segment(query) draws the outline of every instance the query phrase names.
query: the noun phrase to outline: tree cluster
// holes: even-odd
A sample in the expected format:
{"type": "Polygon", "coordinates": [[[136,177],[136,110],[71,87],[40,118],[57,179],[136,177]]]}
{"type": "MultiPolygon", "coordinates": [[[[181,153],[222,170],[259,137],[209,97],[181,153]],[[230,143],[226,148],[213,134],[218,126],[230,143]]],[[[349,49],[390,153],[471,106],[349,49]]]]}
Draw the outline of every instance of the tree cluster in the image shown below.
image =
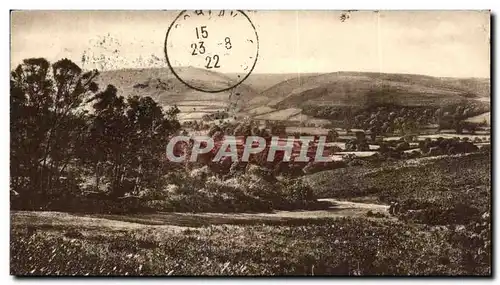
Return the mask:
{"type": "Polygon", "coordinates": [[[62,59],[52,64],[42,58],[33,58],[25,60],[11,72],[10,85],[10,95],[11,117],[10,123],[11,141],[11,190],[15,192],[21,201],[20,208],[38,208],[46,206],[50,201],[63,197],[80,195],[86,191],[103,193],[112,197],[120,197],[127,194],[133,194],[145,189],[157,187],[166,170],[164,162],[165,148],[169,137],[181,127],[176,118],[177,113],[175,109],[166,111],[150,97],[132,97],[126,98],[117,94],[117,89],[111,84],[101,91],[95,81],[99,71],[85,71],[68,59],[62,59]]]}

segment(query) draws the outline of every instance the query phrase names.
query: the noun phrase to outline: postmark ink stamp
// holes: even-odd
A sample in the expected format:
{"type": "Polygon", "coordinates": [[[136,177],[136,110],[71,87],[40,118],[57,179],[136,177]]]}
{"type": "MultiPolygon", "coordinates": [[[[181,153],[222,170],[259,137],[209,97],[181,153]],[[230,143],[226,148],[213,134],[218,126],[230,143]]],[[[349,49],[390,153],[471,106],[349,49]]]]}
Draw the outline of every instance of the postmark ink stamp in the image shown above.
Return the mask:
{"type": "Polygon", "coordinates": [[[257,32],[254,25],[250,19],[242,10],[222,10],[218,11],[210,10],[186,10],[181,12],[170,25],[166,34],[164,50],[168,65],[174,75],[182,82],[191,88],[201,92],[216,93],[232,89],[240,84],[251,74],[258,60],[259,44],[257,32]],[[190,68],[204,69],[206,75],[210,76],[213,71],[219,74],[240,74],[236,80],[231,79],[223,80],[224,75],[208,84],[204,81],[198,80],[189,74],[190,68]]]}

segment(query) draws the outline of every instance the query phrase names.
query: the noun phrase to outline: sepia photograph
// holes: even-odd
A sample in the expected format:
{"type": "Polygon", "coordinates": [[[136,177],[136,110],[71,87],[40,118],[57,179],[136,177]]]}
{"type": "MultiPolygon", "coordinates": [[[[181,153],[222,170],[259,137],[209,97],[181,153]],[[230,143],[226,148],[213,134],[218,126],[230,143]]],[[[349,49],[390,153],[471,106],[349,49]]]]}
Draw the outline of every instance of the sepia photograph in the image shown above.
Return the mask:
{"type": "Polygon", "coordinates": [[[492,17],[490,10],[11,10],[10,15],[10,275],[17,276],[429,276],[492,277],[492,247],[491,56],[490,25],[492,17]]]}

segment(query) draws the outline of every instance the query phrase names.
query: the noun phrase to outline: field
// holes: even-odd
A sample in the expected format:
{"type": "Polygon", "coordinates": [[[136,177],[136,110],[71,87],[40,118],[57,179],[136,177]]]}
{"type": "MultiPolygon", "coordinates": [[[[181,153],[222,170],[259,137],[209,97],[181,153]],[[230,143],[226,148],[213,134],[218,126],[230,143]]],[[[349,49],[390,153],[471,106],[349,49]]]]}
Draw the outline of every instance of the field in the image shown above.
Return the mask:
{"type": "Polygon", "coordinates": [[[342,218],[338,220],[320,220],[314,223],[306,221],[301,225],[289,226],[272,226],[268,225],[250,226],[213,226],[197,228],[176,228],[156,226],[128,227],[111,227],[103,231],[103,227],[83,227],[78,224],[66,224],[63,228],[49,224],[40,231],[28,232],[21,227],[14,226],[13,234],[16,238],[13,247],[12,273],[59,275],[140,275],[284,275],[326,275],[419,274],[462,274],[461,251],[445,241],[445,232],[438,230],[425,232],[418,228],[398,223],[360,219],[342,218]],[[36,260],[36,264],[29,261],[36,260]]]}
{"type": "Polygon", "coordinates": [[[291,108],[283,110],[277,111],[271,113],[267,113],[262,115],[256,116],[255,119],[262,120],[275,120],[286,121],[287,119],[300,113],[302,111],[299,109],[291,108]]]}
{"type": "Polygon", "coordinates": [[[477,138],[482,140],[483,141],[488,141],[490,140],[490,136],[488,135],[480,135],[462,134],[435,134],[431,135],[421,135],[418,137],[423,139],[428,138],[435,139],[440,137],[445,138],[453,138],[457,137],[461,139],[464,138],[469,138],[470,140],[474,140],[477,138]]]}
{"type": "Polygon", "coordinates": [[[274,111],[276,110],[267,106],[261,106],[259,107],[247,110],[246,112],[251,115],[260,115],[269,113],[274,111]]]}
{"type": "Polygon", "coordinates": [[[491,113],[489,112],[476,116],[472,117],[467,120],[469,122],[479,123],[486,122],[487,125],[491,125],[491,113]]]}
{"type": "Polygon", "coordinates": [[[489,234],[483,213],[489,212],[490,198],[490,169],[489,156],[484,154],[403,161],[394,164],[375,167],[361,166],[316,173],[305,177],[318,196],[326,198],[333,204],[328,211],[282,211],[265,214],[209,214],[169,213],[126,215],[83,215],[52,212],[11,212],[11,274],[33,275],[185,275],[373,275],[461,275],[465,274],[486,275],[490,273],[489,234]],[[407,213],[395,217],[386,212],[389,201],[398,201],[409,207],[407,213]],[[461,209],[477,209],[466,216],[448,209],[461,209]],[[416,215],[418,208],[424,213],[416,215]],[[342,201],[359,201],[350,204],[342,201]],[[336,204],[332,198],[341,200],[336,204]]]}
{"type": "Polygon", "coordinates": [[[311,135],[327,135],[329,130],[325,128],[317,127],[287,127],[286,129],[287,133],[307,133],[311,135]]]}

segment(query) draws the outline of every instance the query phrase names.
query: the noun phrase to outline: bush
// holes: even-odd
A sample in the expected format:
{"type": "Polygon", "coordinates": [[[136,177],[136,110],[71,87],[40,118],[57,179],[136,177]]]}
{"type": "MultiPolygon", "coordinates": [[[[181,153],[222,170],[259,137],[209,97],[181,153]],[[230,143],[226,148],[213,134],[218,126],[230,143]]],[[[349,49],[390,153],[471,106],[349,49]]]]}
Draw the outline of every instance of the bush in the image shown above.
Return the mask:
{"type": "Polygon", "coordinates": [[[286,177],[281,177],[279,181],[270,170],[254,165],[249,165],[246,172],[234,177],[221,177],[210,171],[207,167],[181,172],[169,174],[166,180],[168,184],[162,191],[143,191],[140,198],[135,199],[135,203],[128,205],[121,204],[117,201],[109,200],[107,204],[97,203],[98,207],[92,209],[107,209],[107,211],[116,211],[116,207],[122,211],[167,211],[190,212],[268,212],[274,210],[287,210],[323,207],[316,200],[311,188],[300,179],[293,179],[286,177]]]}
{"type": "Polygon", "coordinates": [[[411,210],[403,213],[402,217],[404,220],[432,225],[446,225],[465,224],[480,220],[481,213],[479,209],[471,206],[460,203],[452,206],[445,206],[433,205],[417,210],[411,210]]]}
{"type": "Polygon", "coordinates": [[[382,218],[388,217],[384,214],[379,212],[374,212],[371,210],[369,210],[366,214],[367,217],[382,218]]]}

